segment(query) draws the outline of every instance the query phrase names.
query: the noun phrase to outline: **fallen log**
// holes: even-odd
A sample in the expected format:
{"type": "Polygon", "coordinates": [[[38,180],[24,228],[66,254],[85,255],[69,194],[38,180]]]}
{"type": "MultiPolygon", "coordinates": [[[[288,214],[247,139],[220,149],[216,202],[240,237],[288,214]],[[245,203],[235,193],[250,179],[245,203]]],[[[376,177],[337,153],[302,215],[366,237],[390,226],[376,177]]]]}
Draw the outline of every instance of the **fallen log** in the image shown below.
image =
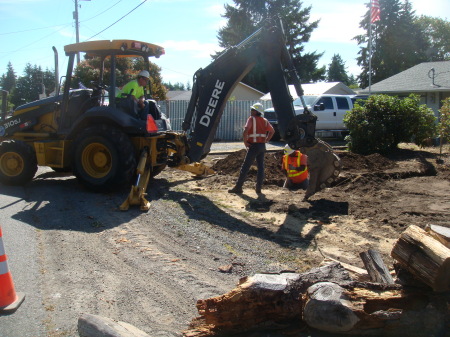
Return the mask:
{"type": "Polygon", "coordinates": [[[310,286],[318,282],[333,279],[344,284],[353,281],[345,270],[338,262],[314,269],[307,273],[301,274],[292,273],[270,274],[257,274],[251,277],[242,278],[237,287],[226,294],[211,298],[197,301],[197,309],[200,316],[192,321],[190,329],[184,332],[184,336],[189,337],[211,336],[219,333],[235,334],[248,330],[262,328],[278,328],[292,325],[292,319],[300,326],[307,326],[300,320],[302,309],[302,294],[310,286]]]}
{"type": "Polygon", "coordinates": [[[428,285],[436,292],[441,292],[450,290],[450,249],[429,235],[423,230],[417,226],[411,225],[401,235],[392,249],[391,256],[398,261],[401,266],[412,274],[421,281],[428,285]]]}
{"type": "Polygon", "coordinates": [[[431,291],[427,293],[403,289],[400,285],[390,285],[353,281],[338,262],[300,274],[293,273],[275,274],[257,274],[251,277],[243,278],[237,287],[224,295],[197,301],[197,308],[200,316],[193,320],[189,329],[183,332],[184,337],[229,336],[237,336],[243,333],[257,330],[261,331],[280,330],[284,332],[307,331],[312,328],[334,333],[341,333],[364,336],[376,335],[391,336],[426,337],[445,331],[448,312],[445,301],[449,300],[448,294],[436,296],[431,291]]]}

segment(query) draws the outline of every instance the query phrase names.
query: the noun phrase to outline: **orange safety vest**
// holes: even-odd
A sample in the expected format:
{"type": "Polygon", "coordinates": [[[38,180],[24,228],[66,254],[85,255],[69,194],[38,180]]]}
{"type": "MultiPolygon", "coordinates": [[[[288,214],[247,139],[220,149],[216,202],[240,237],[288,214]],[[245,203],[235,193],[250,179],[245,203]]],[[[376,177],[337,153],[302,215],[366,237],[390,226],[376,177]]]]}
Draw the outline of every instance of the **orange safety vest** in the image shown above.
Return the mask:
{"type": "Polygon", "coordinates": [[[252,116],[247,120],[248,132],[248,142],[251,143],[266,143],[267,133],[269,131],[267,119],[264,118],[260,116],[256,117],[252,116]]]}
{"type": "Polygon", "coordinates": [[[302,155],[301,151],[295,151],[296,156],[288,155],[284,155],[282,159],[282,166],[285,171],[286,169],[288,179],[290,179],[294,184],[302,182],[308,178],[307,157],[306,155],[302,155]],[[301,171],[294,169],[290,169],[289,166],[300,167],[301,165],[305,165],[305,169],[301,171]]]}

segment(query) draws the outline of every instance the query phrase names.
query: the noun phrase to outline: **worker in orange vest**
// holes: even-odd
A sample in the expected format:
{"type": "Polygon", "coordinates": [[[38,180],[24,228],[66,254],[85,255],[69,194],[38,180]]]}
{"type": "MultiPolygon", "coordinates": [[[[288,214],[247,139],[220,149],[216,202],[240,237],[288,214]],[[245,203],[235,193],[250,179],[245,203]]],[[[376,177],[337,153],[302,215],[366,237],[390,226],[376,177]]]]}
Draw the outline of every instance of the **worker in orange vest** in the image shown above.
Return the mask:
{"type": "Polygon", "coordinates": [[[282,158],[282,170],[286,173],[286,178],[284,186],[290,189],[306,189],[309,183],[309,174],[307,164],[307,155],[303,154],[298,150],[291,149],[287,144],[284,149],[284,154],[282,158]]]}
{"type": "Polygon", "coordinates": [[[231,193],[240,194],[243,192],[242,188],[248,172],[255,159],[257,163],[257,179],[255,189],[256,193],[260,194],[264,178],[264,156],[266,149],[266,143],[271,139],[275,132],[271,124],[263,116],[263,107],[261,103],[256,103],[250,107],[251,115],[247,120],[243,133],[243,138],[244,144],[247,149],[247,154],[241,167],[240,174],[235,186],[227,192],[231,193]]]}

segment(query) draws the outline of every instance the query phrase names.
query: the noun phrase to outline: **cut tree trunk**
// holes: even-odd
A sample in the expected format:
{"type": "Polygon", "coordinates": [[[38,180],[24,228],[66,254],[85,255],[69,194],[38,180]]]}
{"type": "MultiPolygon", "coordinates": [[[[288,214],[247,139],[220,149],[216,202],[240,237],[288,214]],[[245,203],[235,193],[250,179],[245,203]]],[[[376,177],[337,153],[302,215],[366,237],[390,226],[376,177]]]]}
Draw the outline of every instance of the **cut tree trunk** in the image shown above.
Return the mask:
{"type": "Polygon", "coordinates": [[[395,245],[391,253],[392,257],[397,260],[400,265],[420,280],[431,287],[435,292],[441,292],[450,290],[450,249],[429,235],[419,227],[412,225],[403,232],[395,245]]]}

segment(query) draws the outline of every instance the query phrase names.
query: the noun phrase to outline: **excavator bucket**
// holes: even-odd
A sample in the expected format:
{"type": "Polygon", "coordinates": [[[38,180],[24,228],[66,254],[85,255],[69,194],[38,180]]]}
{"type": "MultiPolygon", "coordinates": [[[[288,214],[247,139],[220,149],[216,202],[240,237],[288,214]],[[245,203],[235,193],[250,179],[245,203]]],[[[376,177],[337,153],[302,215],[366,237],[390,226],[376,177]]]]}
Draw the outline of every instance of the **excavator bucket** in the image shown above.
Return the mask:
{"type": "Polygon", "coordinates": [[[209,167],[203,164],[204,163],[194,162],[196,163],[180,165],[176,167],[177,169],[190,172],[194,174],[197,177],[205,177],[209,175],[215,174],[215,171],[209,167]]]}
{"type": "Polygon", "coordinates": [[[341,163],[340,159],[333,151],[330,145],[320,140],[316,140],[318,141],[315,145],[308,147],[301,147],[300,151],[308,156],[308,166],[310,174],[309,184],[305,194],[304,200],[306,200],[317,192],[331,185],[337,178],[341,170],[341,163]]]}

